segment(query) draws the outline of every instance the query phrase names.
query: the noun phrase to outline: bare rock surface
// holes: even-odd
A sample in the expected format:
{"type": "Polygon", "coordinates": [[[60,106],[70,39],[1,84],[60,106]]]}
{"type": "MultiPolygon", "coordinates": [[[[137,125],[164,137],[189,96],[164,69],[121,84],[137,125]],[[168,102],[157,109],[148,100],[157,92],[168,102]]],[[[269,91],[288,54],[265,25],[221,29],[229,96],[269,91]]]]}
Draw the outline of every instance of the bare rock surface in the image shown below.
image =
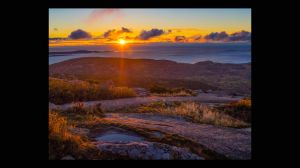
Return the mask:
{"type": "Polygon", "coordinates": [[[190,152],[186,149],[155,142],[150,142],[146,141],[138,142],[123,143],[119,143],[105,142],[99,141],[97,142],[96,142],[98,149],[103,153],[115,155],[119,155],[126,158],[140,160],[138,159],[147,160],[171,160],[175,159],[186,160],[203,160],[203,158],[197,155],[190,152]]]}
{"type": "MultiPolygon", "coordinates": [[[[224,156],[230,159],[251,159],[251,128],[242,129],[223,127],[211,125],[192,123],[179,118],[163,116],[156,114],[148,114],[126,113],[109,113],[103,120],[113,124],[117,124],[133,128],[139,129],[143,129],[156,130],[160,132],[177,135],[193,141],[204,146],[204,147],[208,149],[224,156]]],[[[108,145],[112,147],[112,144],[108,145]]]]}
{"type": "MultiPolygon", "coordinates": [[[[104,110],[111,110],[132,106],[136,106],[153,102],[158,101],[170,102],[175,101],[198,101],[204,103],[224,103],[233,101],[237,101],[243,97],[222,96],[212,93],[201,93],[196,96],[178,97],[160,97],[154,96],[142,97],[126,98],[110,100],[90,101],[83,102],[84,106],[94,106],[98,104],[101,104],[101,108],[104,110]]],[[[73,103],[67,103],[69,104],[57,105],[51,104],[51,107],[49,104],[49,108],[58,108],[62,110],[68,109],[68,108],[72,107],[73,103]]]]}

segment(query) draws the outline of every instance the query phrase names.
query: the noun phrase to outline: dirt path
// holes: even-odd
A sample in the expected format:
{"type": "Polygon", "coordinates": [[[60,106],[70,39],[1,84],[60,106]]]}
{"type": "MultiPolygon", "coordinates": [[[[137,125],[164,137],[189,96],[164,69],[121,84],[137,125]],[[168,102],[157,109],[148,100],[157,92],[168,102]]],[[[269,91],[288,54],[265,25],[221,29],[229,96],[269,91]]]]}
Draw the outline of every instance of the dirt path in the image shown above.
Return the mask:
{"type": "Polygon", "coordinates": [[[189,122],[181,118],[171,117],[164,116],[156,114],[148,114],[126,113],[108,113],[103,120],[110,123],[124,126],[137,129],[144,129],[155,130],[164,133],[172,134],[180,136],[198,143],[208,149],[224,156],[230,159],[251,159],[251,128],[241,129],[213,126],[214,125],[198,124],[189,122]]]}
{"type": "MultiPolygon", "coordinates": [[[[227,102],[234,101],[241,99],[242,97],[221,96],[211,93],[202,93],[197,96],[192,97],[153,97],[155,96],[147,97],[143,97],[127,98],[110,100],[92,101],[88,101],[84,102],[85,107],[86,106],[92,106],[101,103],[101,107],[105,110],[107,109],[111,110],[130,106],[135,106],[139,105],[153,102],[158,101],[167,101],[165,102],[172,101],[199,101],[205,103],[223,103],[227,102]]],[[[59,108],[63,110],[64,110],[71,107],[73,103],[68,103],[70,104],[59,105],[49,104],[49,109],[55,108],[59,108]]]]}

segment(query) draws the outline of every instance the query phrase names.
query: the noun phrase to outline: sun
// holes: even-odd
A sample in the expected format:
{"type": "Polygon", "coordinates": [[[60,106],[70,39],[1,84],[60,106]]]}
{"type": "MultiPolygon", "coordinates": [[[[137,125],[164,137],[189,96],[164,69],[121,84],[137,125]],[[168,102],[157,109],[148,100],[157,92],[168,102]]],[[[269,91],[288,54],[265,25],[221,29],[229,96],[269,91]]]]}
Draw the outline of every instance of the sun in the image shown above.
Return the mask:
{"type": "Polygon", "coordinates": [[[125,45],[126,43],[127,42],[123,39],[120,39],[119,42],[120,45],[125,45]]]}

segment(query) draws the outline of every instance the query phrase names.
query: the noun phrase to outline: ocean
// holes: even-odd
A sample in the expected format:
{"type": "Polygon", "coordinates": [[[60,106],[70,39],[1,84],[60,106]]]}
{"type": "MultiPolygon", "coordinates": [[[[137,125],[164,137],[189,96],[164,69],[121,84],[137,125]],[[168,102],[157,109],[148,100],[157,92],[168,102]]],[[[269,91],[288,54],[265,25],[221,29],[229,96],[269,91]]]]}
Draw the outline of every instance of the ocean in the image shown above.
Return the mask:
{"type": "Polygon", "coordinates": [[[90,46],[65,46],[49,47],[49,64],[57,63],[65,60],[83,57],[117,57],[132,58],[134,59],[139,58],[161,60],[169,60],[181,63],[195,63],[203,61],[210,61],[222,63],[247,63],[251,62],[251,43],[185,43],[181,44],[175,43],[156,43],[152,44],[126,44],[122,46],[118,44],[90,46]]]}

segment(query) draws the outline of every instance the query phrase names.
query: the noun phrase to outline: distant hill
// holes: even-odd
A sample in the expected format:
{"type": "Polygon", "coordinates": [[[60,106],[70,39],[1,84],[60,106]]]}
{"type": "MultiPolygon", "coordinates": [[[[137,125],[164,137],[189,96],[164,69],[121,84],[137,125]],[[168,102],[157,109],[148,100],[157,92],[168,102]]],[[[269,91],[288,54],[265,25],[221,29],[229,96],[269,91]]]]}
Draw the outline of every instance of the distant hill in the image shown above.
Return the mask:
{"type": "Polygon", "coordinates": [[[250,94],[251,88],[251,63],[241,64],[231,64],[215,63],[210,61],[200,62],[194,64],[180,63],[164,60],[138,59],[116,58],[79,58],[49,65],[49,75],[54,77],[65,78],[74,78],[83,80],[100,81],[112,80],[117,85],[125,85],[137,87],[148,87],[154,84],[162,84],[171,87],[185,87],[193,89],[214,90],[221,90],[232,93],[243,94],[250,94]]]}
{"type": "Polygon", "coordinates": [[[112,52],[110,51],[96,51],[80,50],[76,50],[78,51],[73,51],[57,52],[49,52],[49,57],[58,56],[63,56],[67,55],[80,54],[95,53],[99,53],[112,52]]]}

